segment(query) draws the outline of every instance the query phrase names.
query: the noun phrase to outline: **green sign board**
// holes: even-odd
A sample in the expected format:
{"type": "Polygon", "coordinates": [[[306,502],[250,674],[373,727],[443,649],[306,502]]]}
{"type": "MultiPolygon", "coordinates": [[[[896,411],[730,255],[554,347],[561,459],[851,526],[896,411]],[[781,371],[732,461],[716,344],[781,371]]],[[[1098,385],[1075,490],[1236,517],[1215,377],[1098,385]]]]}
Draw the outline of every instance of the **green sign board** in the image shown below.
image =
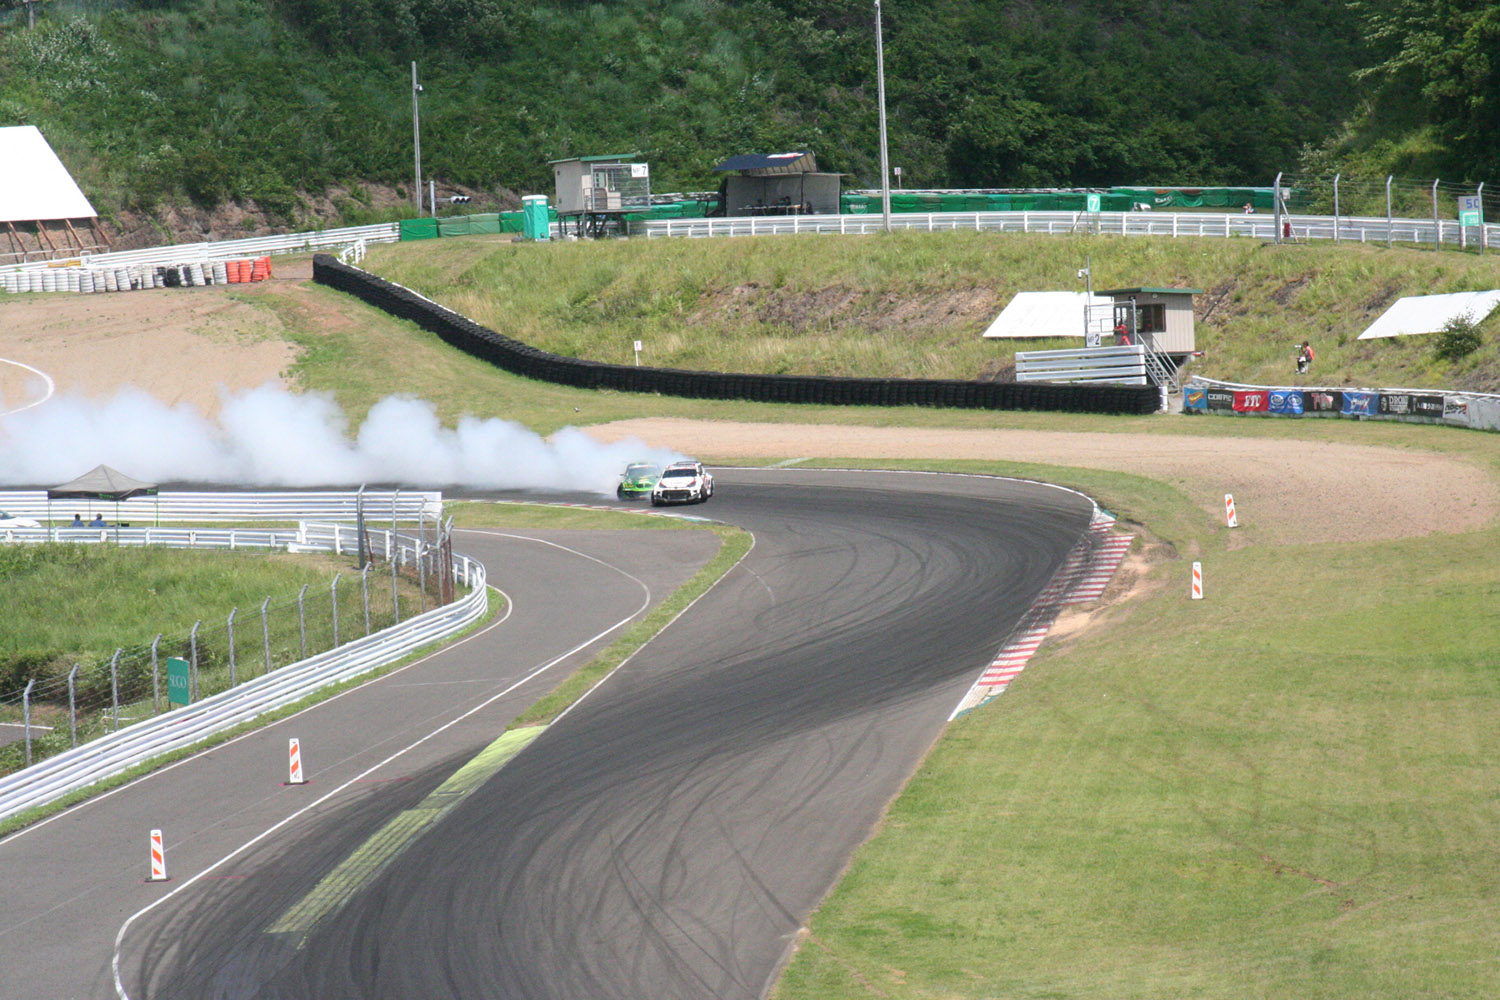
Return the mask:
{"type": "Polygon", "coordinates": [[[190,677],[190,665],[188,660],[176,657],[169,657],[167,661],[169,703],[183,705],[189,705],[191,700],[190,677]]]}
{"type": "Polygon", "coordinates": [[[1092,213],[1097,213],[1101,211],[1101,196],[1097,193],[1088,193],[1086,196],[1086,211],[1092,213]]]}

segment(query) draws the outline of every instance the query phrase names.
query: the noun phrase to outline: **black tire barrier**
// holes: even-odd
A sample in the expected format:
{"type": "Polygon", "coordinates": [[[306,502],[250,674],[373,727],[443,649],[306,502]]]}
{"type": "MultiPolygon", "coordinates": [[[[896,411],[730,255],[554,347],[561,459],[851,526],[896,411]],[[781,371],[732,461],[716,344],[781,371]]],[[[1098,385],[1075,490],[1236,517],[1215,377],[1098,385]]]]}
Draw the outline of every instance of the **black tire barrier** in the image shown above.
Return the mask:
{"type": "Polygon", "coordinates": [[[1080,385],[722,373],[610,364],[555,355],[502,335],[402,287],[324,254],[314,255],[313,281],[353,296],[385,312],[410,321],[453,347],[515,375],[579,388],[700,398],[830,405],[916,406],[1140,415],[1157,412],[1161,395],[1156,387],[1080,385]]]}

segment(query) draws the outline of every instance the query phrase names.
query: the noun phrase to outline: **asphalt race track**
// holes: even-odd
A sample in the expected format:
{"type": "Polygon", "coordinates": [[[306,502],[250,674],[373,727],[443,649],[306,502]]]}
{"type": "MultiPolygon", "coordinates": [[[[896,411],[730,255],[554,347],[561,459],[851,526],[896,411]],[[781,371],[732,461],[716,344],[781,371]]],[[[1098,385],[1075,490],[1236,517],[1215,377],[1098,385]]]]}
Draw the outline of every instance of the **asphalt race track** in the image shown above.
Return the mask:
{"type": "MultiPolygon", "coordinates": [[[[1032,483],[914,474],[735,470],[720,472],[714,501],[684,510],[739,524],[754,532],[756,546],[745,561],[630,662],[489,778],[449,795],[460,768],[489,742],[481,737],[403,761],[379,794],[345,795],[283,827],[169,898],[162,886],[133,887],[113,926],[154,898],[162,902],[121,929],[118,951],[122,982],[135,998],[485,998],[632,998],[758,998],[769,987],[801,925],[940,731],[949,713],[1087,526],[1092,505],[1076,494],[1032,483]],[[334,877],[378,849],[403,816],[437,816],[365,879],[347,884],[334,877]],[[333,900],[310,922],[289,921],[310,899],[333,900]]],[[[595,594],[584,586],[551,589],[547,619],[560,628],[594,612],[595,594]]],[[[506,642],[502,627],[470,642],[472,659],[506,642]]],[[[80,996],[110,996],[96,977],[80,996]]],[[[0,918],[0,958],[13,954],[0,918]]],[[[179,871],[188,876],[210,862],[195,860],[179,871]]]]}

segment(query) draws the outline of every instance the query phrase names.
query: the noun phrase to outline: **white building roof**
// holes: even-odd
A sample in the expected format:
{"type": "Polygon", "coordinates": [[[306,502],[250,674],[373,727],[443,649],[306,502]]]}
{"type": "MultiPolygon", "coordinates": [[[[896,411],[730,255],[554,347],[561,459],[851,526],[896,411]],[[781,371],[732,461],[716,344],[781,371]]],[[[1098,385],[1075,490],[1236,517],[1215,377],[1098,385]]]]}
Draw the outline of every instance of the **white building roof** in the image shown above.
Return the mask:
{"type": "Polygon", "coordinates": [[[1401,297],[1359,336],[1360,340],[1439,332],[1450,319],[1468,314],[1477,322],[1483,320],[1500,302],[1500,290],[1401,297]]]}
{"type": "Polygon", "coordinates": [[[982,335],[986,338],[1084,337],[1085,306],[1090,305],[1089,314],[1095,326],[1103,332],[1108,332],[1110,325],[1108,319],[1112,310],[1112,300],[1096,295],[1091,298],[1086,292],[1050,291],[1046,292],[1019,292],[982,335]]]}
{"type": "Polygon", "coordinates": [[[38,129],[33,126],[0,127],[0,223],[11,222],[88,218],[96,217],[97,213],[38,129]]]}

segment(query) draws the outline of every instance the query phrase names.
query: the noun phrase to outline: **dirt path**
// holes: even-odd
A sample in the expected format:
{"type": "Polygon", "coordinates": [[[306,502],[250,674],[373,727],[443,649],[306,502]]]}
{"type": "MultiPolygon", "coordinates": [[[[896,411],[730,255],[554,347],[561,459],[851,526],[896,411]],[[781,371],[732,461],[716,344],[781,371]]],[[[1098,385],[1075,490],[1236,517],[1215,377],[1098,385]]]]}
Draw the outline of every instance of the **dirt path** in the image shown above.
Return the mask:
{"type": "Polygon", "coordinates": [[[588,432],[603,442],[633,437],[688,454],[742,458],[976,459],[1087,467],[1138,474],[1177,485],[1211,517],[1222,518],[1224,493],[1234,494],[1239,518],[1263,543],[1291,543],[1388,539],[1478,529],[1500,516],[1500,489],[1485,471],[1447,456],[1372,446],[1253,439],[998,430],[909,429],[827,425],[785,425],[639,418],[593,427],[588,432]]]}
{"type": "MultiPolygon", "coordinates": [[[[141,388],[167,404],[188,403],[207,416],[218,412],[218,386],[241,390],[277,380],[296,357],[296,347],[284,340],[282,326],[270,312],[247,305],[242,299],[310,278],[310,262],[290,268],[278,261],[277,276],[267,283],[91,295],[63,294],[17,297],[0,294],[0,357],[38,368],[55,379],[57,393],[104,397],[127,385],[141,388]]],[[[0,365],[0,412],[22,406],[36,398],[39,380],[14,365],[0,365]]]]}

